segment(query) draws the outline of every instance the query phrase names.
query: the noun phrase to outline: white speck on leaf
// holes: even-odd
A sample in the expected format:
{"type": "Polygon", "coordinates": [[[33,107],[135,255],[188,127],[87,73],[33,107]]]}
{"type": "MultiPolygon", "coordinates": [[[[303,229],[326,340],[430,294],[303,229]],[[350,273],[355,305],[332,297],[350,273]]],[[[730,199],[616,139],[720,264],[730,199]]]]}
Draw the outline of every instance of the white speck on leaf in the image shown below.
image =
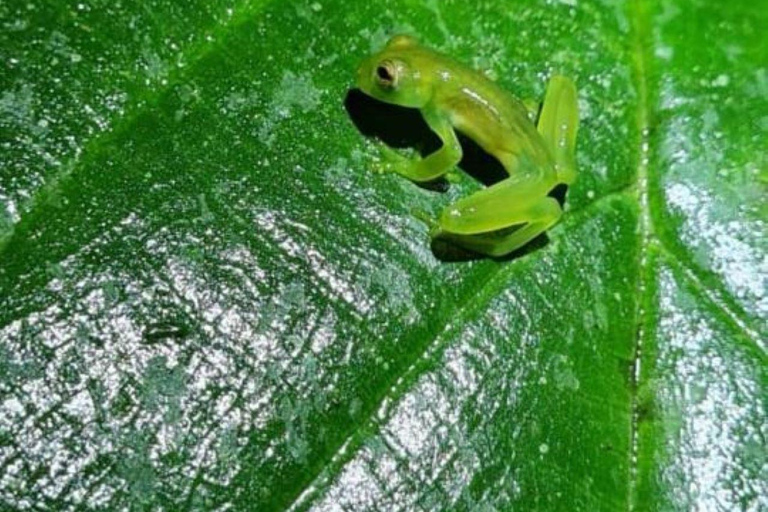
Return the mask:
{"type": "Polygon", "coordinates": [[[712,85],[716,87],[725,87],[729,85],[730,81],[730,79],[728,75],[724,74],[720,74],[719,76],[715,78],[712,82],[712,85]]]}

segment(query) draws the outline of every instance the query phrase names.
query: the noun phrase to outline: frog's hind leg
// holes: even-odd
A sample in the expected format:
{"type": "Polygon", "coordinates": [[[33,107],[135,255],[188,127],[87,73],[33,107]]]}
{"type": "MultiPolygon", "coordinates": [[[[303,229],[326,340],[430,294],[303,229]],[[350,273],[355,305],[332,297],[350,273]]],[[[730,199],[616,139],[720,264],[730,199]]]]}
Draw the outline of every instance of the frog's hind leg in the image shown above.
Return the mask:
{"type": "Polygon", "coordinates": [[[550,80],[545,98],[537,124],[538,131],[549,145],[553,155],[559,183],[571,184],[576,179],[575,150],[575,142],[578,129],[578,112],[577,91],[572,81],[566,77],[555,75],[550,80]]]}
{"type": "Polygon", "coordinates": [[[552,198],[546,196],[519,213],[528,221],[510,233],[498,232],[484,233],[472,235],[461,235],[441,230],[436,236],[449,241],[472,251],[493,257],[500,257],[508,254],[522,247],[556,223],[561,214],[561,209],[558,202],[552,198]]]}
{"type": "Polygon", "coordinates": [[[465,248],[491,256],[501,256],[521,247],[553,225],[561,216],[561,208],[556,200],[547,196],[552,184],[542,176],[537,180],[532,173],[513,176],[448,206],[443,212],[438,222],[439,228],[434,232],[434,236],[449,240],[465,248]],[[518,226],[517,230],[507,233],[501,230],[518,226]]]}

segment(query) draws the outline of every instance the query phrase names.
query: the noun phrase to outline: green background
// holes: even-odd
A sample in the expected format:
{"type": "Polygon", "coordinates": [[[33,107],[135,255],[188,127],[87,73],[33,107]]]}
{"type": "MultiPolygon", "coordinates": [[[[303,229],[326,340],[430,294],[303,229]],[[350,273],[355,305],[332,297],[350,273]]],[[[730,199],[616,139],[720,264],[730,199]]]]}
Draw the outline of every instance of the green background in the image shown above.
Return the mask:
{"type": "Polygon", "coordinates": [[[766,11],[756,1],[385,1],[31,1],[0,4],[0,509],[131,510],[639,510],[757,511],[768,508],[767,399],[766,131],[768,127],[768,48],[765,43],[766,11]],[[578,140],[579,179],[568,193],[565,214],[543,247],[514,260],[439,261],[430,249],[427,228],[410,214],[415,207],[433,213],[477,187],[468,177],[443,194],[420,188],[394,175],[372,175],[375,146],[354,127],[343,105],[358,62],[396,32],[407,32],[486,73],[522,98],[542,98],[548,76],[560,72],[577,82],[582,122],[578,140]]]}

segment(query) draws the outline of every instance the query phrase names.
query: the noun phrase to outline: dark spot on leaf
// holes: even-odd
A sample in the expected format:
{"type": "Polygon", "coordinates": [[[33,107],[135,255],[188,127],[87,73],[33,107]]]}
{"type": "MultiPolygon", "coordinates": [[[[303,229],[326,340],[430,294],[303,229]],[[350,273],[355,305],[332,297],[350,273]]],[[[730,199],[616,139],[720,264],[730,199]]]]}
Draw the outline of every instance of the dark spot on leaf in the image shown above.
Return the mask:
{"type": "Polygon", "coordinates": [[[147,326],[142,336],[142,341],[146,344],[153,345],[168,340],[175,340],[182,339],[188,336],[190,332],[188,326],[175,322],[160,322],[158,323],[154,323],[147,326]]]}
{"type": "Polygon", "coordinates": [[[637,422],[642,423],[652,421],[656,418],[656,413],[654,404],[651,399],[645,399],[647,400],[642,400],[638,403],[636,413],[637,422]]]}

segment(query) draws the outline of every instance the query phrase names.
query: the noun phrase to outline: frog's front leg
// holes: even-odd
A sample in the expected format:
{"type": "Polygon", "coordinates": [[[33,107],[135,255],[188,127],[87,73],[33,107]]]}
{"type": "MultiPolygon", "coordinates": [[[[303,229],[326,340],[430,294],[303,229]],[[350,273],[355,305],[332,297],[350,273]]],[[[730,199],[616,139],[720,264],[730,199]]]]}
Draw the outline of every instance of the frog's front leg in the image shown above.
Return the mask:
{"type": "Polygon", "coordinates": [[[545,179],[530,174],[521,176],[513,176],[490,187],[482,190],[447,207],[443,212],[438,222],[440,229],[433,231],[433,236],[449,240],[468,249],[484,254],[496,257],[505,255],[521,247],[553,225],[559,218],[562,212],[558,202],[546,195],[552,185],[545,179]],[[520,227],[510,233],[501,234],[497,231],[515,226],[520,227]]]}
{"type": "Polygon", "coordinates": [[[415,182],[425,182],[433,180],[445,174],[458,164],[462,156],[462,150],[454,130],[447,117],[436,109],[428,106],[422,110],[423,116],[428,125],[442,141],[442,148],[424,158],[410,159],[403,156],[390,149],[386,148],[383,155],[384,161],[382,170],[395,172],[415,182]]]}

